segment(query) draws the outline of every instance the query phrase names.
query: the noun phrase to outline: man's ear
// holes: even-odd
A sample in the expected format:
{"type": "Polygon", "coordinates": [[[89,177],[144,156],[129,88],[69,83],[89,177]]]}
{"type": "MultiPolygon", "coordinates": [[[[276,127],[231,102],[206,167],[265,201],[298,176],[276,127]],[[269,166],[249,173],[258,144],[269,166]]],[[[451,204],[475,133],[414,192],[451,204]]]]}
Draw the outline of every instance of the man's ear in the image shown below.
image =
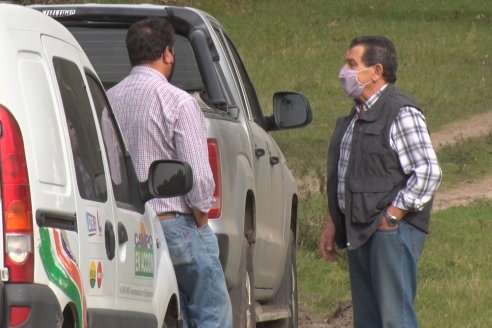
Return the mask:
{"type": "Polygon", "coordinates": [[[163,59],[164,63],[170,65],[174,64],[174,56],[170,48],[168,47],[166,47],[163,52],[163,59]]]}
{"type": "Polygon", "coordinates": [[[374,67],[375,75],[373,76],[373,80],[376,81],[382,78],[384,70],[383,66],[380,64],[375,64],[374,67]]]}

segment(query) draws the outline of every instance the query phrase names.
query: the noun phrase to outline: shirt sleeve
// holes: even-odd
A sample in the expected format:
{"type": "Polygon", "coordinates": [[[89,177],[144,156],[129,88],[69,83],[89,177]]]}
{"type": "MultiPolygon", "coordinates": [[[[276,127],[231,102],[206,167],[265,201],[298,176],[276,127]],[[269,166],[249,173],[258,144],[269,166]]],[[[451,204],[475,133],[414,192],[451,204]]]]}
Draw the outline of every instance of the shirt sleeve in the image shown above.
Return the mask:
{"type": "Polygon", "coordinates": [[[392,204],[399,208],[410,211],[421,211],[427,203],[431,200],[440,184],[442,177],[442,173],[434,150],[430,138],[423,114],[418,110],[412,107],[406,106],[401,109],[396,119],[391,128],[390,135],[390,143],[392,148],[397,152],[401,166],[405,174],[410,175],[406,185],[398,194],[392,204]]]}
{"type": "Polygon", "coordinates": [[[212,206],[215,200],[213,194],[215,187],[212,173],[209,162],[205,119],[204,115],[199,106],[193,98],[189,98],[179,106],[178,116],[175,125],[174,134],[175,132],[175,143],[178,159],[185,161],[191,166],[193,173],[193,186],[190,192],[186,196],[186,201],[189,206],[193,208],[197,208],[203,212],[208,212],[212,206]]]}

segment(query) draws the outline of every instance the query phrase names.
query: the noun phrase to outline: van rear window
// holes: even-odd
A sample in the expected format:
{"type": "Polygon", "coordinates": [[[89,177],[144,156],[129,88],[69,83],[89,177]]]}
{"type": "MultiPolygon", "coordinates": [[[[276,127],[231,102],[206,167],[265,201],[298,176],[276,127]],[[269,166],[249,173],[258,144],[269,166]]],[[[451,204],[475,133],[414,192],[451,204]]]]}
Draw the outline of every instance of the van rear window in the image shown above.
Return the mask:
{"type": "MultiPolygon", "coordinates": [[[[83,48],[95,69],[105,88],[108,89],[126,77],[130,71],[131,67],[126,48],[125,40],[127,29],[105,28],[68,27],[69,29],[83,48]]],[[[203,83],[193,50],[187,38],[181,35],[176,35],[175,40],[175,49],[176,55],[174,71],[170,82],[176,86],[191,93],[197,91],[203,91],[204,87],[203,83]]]]}

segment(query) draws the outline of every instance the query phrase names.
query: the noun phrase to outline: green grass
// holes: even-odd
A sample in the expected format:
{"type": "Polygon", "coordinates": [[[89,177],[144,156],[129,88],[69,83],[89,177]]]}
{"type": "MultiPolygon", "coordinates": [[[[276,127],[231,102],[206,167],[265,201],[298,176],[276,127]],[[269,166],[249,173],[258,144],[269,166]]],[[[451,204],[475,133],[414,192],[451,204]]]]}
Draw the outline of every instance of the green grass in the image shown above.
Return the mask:
{"type": "Polygon", "coordinates": [[[489,237],[492,232],[492,202],[476,202],[472,206],[455,208],[439,212],[434,215],[431,226],[431,234],[427,240],[427,244],[419,268],[419,288],[416,307],[423,327],[492,327],[492,281],[490,277],[492,270],[492,244],[489,237]]]}
{"type": "Polygon", "coordinates": [[[486,175],[492,174],[492,134],[480,137],[468,139],[459,139],[455,145],[451,146],[445,146],[437,153],[444,176],[442,185],[440,186],[440,190],[446,190],[457,186],[459,183],[475,181],[486,175]]]}
{"type": "MultiPolygon", "coordinates": [[[[434,213],[431,223],[431,233],[428,237],[422,258],[419,264],[419,283],[416,308],[421,327],[445,328],[454,327],[492,327],[492,280],[490,276],[492,269],[492,244],[489,239],[492,232],[492,202],[475,202],[471,206],[455,208],[434,213]]],[[[350,300],[350,289],[347,269],[346,252],[339,263],[329,263],[322,260],[318,252],[303,248],[299,251],[298,274],[300,298],[311,313],[327,316],[341,304],[350,300]]]]}

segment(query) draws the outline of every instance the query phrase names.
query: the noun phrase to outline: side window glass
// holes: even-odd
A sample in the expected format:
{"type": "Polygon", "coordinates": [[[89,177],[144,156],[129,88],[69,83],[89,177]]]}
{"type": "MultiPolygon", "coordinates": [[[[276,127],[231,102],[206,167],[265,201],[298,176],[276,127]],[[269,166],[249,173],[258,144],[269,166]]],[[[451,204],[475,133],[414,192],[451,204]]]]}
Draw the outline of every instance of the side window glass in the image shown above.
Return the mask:
{"type": "Polygon", "coordinates": [[[231,41],[226,37],[226,41],[231,53],[237,66],[246,94],[247,99],[253,116],[254,121],[261,126],[265,128],[265,123],[262,111],[253,85],[250,80],[246,70],[242,61],[237,51],[231,41]]]}
{"type": "MultiPolygon", "coordinates": [[[[232,78],[234,79],[230,82],[228,82],[219,62],[220,61],[215,61],[215,67],[218,74],[219,78],[223,92],[227,99],[228,104],[235,106],[235,102],[231,93],[230,88],[232,87],[231,83],[235,84],[235,87],[239,89],[240,87],[238,84],[236,73],[232,78]]],[[[235,71],[232,65],[232,61],[229,54],[224,42],[224,38],[219,28],[214,27],[215,34],[219,41],[220,45],[222,48],[226,58],[221,58],[220,60],[225,62],[225,65],[229,66],[230,71],[235,72],[235,71]]],[[[238,101],[244,101],[244,99],[240,99],[238,101]]]]}
{"type": "Polygon", "coordinates": [[[131,191],[129,185],[129,178],[124,153],[125,147],[114,116],[106,99],[104,92],[97,82],[90,76],[90,75],[86,75],[98,117],[99,122],[102,133],[106,151],[106,155],[109,166],[114,195],[117,202],[128,204],[132,204],[131,191]]]}
{"type": "Polygon", "coordinates": [[[68,60],[54,56],[53,63],[60,91],[69,132],[71,146],[75,166],[76,178],[79,192],[82,198],[94,201],[105,202],[107,199],[107,190],[106,181],[102,157],[97,136],[96,127],[91,108],[87,92],[80,72],[76,64],[68,60]]]}

